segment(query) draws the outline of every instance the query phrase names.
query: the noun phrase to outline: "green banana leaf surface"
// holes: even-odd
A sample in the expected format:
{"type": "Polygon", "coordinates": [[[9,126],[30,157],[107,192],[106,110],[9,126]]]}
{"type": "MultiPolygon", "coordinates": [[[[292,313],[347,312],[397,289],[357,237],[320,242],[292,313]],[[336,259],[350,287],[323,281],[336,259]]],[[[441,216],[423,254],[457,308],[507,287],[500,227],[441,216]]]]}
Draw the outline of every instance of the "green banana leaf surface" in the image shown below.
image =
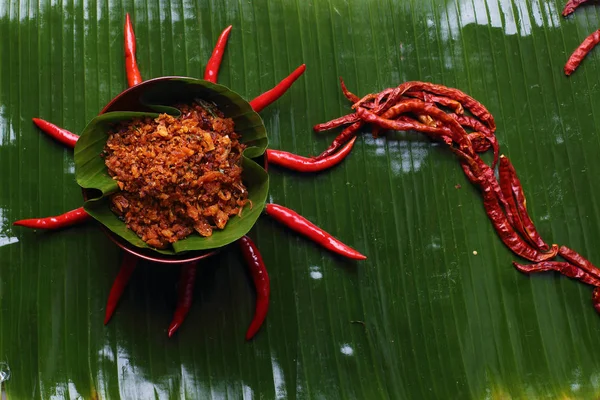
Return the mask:
{"type": "Polygon", "coordinates": [[[7,399],[497,399],[591,399],[600,397],[600,317],[591,305],[592,288],[554,273],[523,275],[512,266],[514,255],[504,247],[485,214],[480,193],[466,179],[456,159],[445,147],[411,131],[372,137],[368,128],[362,131],[350,155],[339,166],[317,174],[301,174],[270,165],[268,201],[290,207],[369,257],[361,263],[342,259],[263,215],[249,233],[259,247],[272,279],[270,309],[264,326],[250,343],[243,338],[254,312],[255,289],[236,243],[200,263],[192,308],[177,334],[169,340],[166,332],[177,302],[179,267],[140,262],[109,325],[103,325],[106,300],[123,255],[94,222],[49,233],[11,226],[14,220],[60,214],[84,204],[76,179],[73,152],[37,129],[30,119],[38,116],[78,134],[127,85],[123,46],[124,15],[130,12],[137,40],[137,59],[144,80],[167,75],[201,77],[221,30],[233,24],[218,80],[248,100],[271,88],[303,62],[307,72],[279,100],[261,112],[271,147],[304,155],[320,154],[340,131],[313,133],[313,125],[352,112],[339,88],[339,76],[359,97],[415,79],[457,87],[482,102],[495,115],[501,152],[509,156],[523,184],[531,217],[546,241],[570,246],[600,264],[600,136],[600,48],[593,51],[569,79],[561,70],[572,51],[588,35],[600,27],[600,6],[591,1],[566,19],[561,16],[564,0],[325,0],[303,1],[276,0],[24,1],[0,1],[0,379],[10,369],[10,379],[0,384],[7,399]]]}

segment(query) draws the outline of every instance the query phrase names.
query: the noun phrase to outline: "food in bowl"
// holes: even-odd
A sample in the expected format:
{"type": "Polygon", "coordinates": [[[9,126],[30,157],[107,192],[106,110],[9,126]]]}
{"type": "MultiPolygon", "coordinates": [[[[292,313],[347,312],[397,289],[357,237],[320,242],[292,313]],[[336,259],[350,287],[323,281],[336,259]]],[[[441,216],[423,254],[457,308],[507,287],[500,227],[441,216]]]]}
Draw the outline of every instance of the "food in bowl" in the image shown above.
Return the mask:
{"type": "Polygon", "coordinates": [[[110,176],[117,181],[120,191],[110,197],[111,210],[149,246],[161,249],[196,232],[203,237],[211,236],[214,229],[224,229],[230,217],[241,214],[244,207],[249,201],[248,192],[242,181],[242,156],[245,146],[239,142],[239,135],[235,133],[233,120],[225,117],[215,106],[199,99],[190,105],[185,104],[174,106],[181,112],[180,117],[162,113],[156,118],[141,118],[119,123],[110,133],[102,154],[110,176]]]}

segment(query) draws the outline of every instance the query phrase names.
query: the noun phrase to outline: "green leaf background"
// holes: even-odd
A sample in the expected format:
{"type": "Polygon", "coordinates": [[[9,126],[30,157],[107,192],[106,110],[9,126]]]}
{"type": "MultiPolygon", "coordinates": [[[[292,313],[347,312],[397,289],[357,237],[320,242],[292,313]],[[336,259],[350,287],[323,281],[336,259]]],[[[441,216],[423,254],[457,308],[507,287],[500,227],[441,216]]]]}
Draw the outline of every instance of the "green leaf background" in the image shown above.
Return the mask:
{"type": "Polygon", "coordinates": [[[270,200],[296,210],[370,257],[360,264],[344,261],[264,217],[249,234],[257,241],[271,274],[272,300],[266,324],[252,343],[242,340],[255,306],[252,284],[235,245],[202,263],[193,308],[177,336],[167,340],[166,330],[175,306],[178,269],[150,264],[138,268],[110,325],[102,326],[105,301],[120,261],[120,253],[94,223],[50,233],[32,232],[10,226],[15,219],[57,214],[82,205],[81,194],[74,177],[73,153],[39,132],[29,119],[39,116],[78,133],[126,85],[121,34],[125,12],[131,12],[136,33],[138,61],[144,78],[168,75],[200,76],[221,29],[234,24],[218,81],[249,99],[268,89],[304,61],[308,70],[287,95],[262,112],[272,147],[307,155],[322,152],[336,134],[313,134],[312,126],[350,111],[336,80],[343,75],[349,88],[360,95],[417,79],[458,87],[484,103],[497,118],[499,143],[520,174],[534,221],[548,241],[569,245],[600,264],[599,152],[600,52],[594,51],[571,78],[563,77],[562,66],[579,41],[600,26],[600,6],[584,6],[568,19],[560,17],[563,0],[492,0],[232,1],[152,0],[148,2],[42,0],[0,2],[0,362],[8,363],[13,376],[4,386],[8,399],[55,398],[145,399],[156,398],[239,398],[476,399],[597,398],[600,391],[600,319],[590,304],[591,288],[550,273],[526,278],[511,267],[512,256],[493,232],[476,189],[469,185],[451,153],[412,132],[374,139],[366,131],[343,164],[325,173],[305,175],[270,167],[270,200]]]}

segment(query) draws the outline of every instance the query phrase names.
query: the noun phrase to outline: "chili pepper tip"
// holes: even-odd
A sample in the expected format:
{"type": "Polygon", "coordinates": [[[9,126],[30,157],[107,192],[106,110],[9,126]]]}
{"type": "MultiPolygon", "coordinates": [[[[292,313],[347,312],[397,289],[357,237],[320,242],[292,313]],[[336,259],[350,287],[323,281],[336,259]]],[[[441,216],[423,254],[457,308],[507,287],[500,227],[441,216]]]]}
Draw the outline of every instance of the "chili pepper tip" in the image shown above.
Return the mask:
{"type": "Polygon", "coordinates": [[[255,112],[259,112],[283,95],[291,86],[306,70],[306,64],[302,64],[274,87],[268,91],[258,96],[249,102],[252,108],[255,112]]]}
{"type": "Polygon", "coordinates": [[[230,32],[232,29],[232,25],[229,25],[220,35],[214,48],[210,58],[207,63],[205,70],[204,79],[211,82],[216,83],[221,63],[230,32]]]}

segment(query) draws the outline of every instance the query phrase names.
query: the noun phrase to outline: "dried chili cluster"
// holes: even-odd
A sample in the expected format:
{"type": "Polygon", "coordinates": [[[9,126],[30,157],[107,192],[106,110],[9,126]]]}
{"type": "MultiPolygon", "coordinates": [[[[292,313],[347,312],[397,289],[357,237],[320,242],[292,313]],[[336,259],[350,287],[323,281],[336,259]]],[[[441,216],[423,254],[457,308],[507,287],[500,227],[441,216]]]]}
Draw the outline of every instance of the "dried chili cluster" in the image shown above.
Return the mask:
{"type": "Polygon", "coordinates": [[[524,192],[515,170],[508,158],[499,154],[499,147],[495,134],[496,126],[492,114],[479,102],[460,90],[426,82],[412,81],[360,98],[349,91],[341,79],[342,92],[352,103],[353,113],[313,127],[315,131],[323,131],[342,126],[346,126],[333,142],[331,146],[313,160],[328,158],[356,136],[357,132],[366,124],[371,124],[374,137],[382,130],[417,131],[445,144],[458,158],[462,168],[469,181],[479,188],[482,194],[485,211],[501,240],[514,254],[535,263],[530,265],[514,263],[516,268],[525,273],[540,272],[552,270],[595,287],[593,298],[594,307],[600,312],[600,270],[578,253],[564,246],[550,245],[542,239],[527,211],[524,192]],[[491,166],[483,161],[479,154],[492,149],[493,161],[491,166]],[[555,261],[558,255],[562,256],[566,261],[555,261]],[[498,166],[498,179],[494,172],[498,166]]]}

